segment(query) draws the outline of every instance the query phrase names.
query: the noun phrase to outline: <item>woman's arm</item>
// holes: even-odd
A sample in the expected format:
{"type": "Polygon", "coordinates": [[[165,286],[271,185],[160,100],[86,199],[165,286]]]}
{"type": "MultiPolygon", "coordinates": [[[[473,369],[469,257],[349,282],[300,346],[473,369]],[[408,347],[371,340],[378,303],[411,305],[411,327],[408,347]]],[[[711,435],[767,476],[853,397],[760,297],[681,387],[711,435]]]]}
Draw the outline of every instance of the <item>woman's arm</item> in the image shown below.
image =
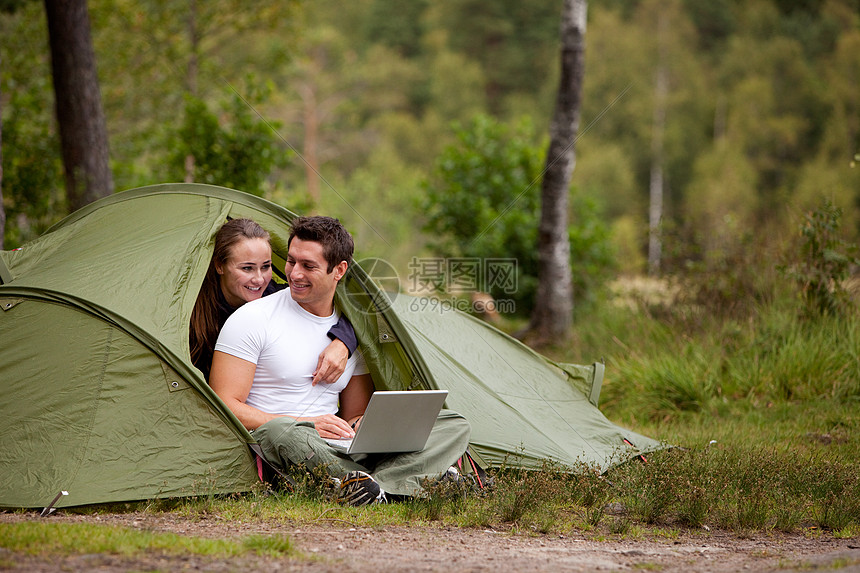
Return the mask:
{"type": "Polygon", "coordinates": [[[357,338],[352,323],[342,314],[340,320],[331,328],[327,334],[332,341],[318,357],[318,363],[313,375],[314,386],[320,382],[333,383],[338,380],[343,373],[348,359],[356,350],[358,346],[357,338]]]}

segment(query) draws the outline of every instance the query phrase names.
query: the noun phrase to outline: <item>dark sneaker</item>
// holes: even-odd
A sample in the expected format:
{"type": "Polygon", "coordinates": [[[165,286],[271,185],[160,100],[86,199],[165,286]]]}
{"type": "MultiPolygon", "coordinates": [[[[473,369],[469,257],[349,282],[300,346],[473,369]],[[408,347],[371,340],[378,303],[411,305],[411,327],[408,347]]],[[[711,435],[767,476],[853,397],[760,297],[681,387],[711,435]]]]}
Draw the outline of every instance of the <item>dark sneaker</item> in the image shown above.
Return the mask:
{"type": "Polygon", "coordinates": [[[352,471],[345,475],[341,481],[340,491],[337,498],[337,502],[353,506],[362,506],[375,503],[383,503],[386,501],[385,494],[380,487],[370,475],[361,471],[352,471]]]}

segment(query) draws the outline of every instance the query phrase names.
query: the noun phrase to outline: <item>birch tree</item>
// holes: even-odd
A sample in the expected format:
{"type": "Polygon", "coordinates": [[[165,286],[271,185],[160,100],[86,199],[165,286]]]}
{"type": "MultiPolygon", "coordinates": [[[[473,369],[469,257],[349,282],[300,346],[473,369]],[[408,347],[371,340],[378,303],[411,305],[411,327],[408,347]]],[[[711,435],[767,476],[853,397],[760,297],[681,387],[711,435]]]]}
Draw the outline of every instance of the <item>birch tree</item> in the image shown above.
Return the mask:
{"type": "Polygon", "coordinates": [[[568,333],[572,325],[573,293],[568,230],[568,211],[570,182],[575,163],[574,143],[579,127],[582,87],[584,75],[585,37],[587,4],[586,0],[565,0],[561,20],[561,73],[556,105],[550,128],[551,137],[541,189],[541,213],[538,235],[538,282],[536,303],[530,327],[537,340],[546,342],[563,337],[568,333]]]}

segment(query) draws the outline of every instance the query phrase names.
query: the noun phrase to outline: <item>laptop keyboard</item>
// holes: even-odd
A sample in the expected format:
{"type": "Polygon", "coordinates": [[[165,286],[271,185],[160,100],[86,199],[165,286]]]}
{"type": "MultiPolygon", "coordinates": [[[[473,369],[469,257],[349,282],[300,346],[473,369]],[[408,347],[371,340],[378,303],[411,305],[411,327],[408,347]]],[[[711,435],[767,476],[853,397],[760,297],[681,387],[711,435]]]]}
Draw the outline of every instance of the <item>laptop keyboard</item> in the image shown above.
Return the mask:
{"type": "Polygon", "coordinates": [[[340,447],[346,449],[348,449],[352,442],[352,439],[346,438],[348,439],[325,439],[326,442],[333,446],[340,447]]]}

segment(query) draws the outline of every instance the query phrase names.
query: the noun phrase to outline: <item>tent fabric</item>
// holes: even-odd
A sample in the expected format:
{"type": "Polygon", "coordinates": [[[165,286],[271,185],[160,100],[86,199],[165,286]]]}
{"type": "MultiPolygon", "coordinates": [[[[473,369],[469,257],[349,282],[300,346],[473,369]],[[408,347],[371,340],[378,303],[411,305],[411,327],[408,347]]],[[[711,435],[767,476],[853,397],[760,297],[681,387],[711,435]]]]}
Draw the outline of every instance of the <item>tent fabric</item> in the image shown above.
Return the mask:
{"type": "MultiPolygon", "coordinates": [[[[181,496],[222,494],[252,489],[258,478],[249,447],[253,439],[190,363],[188,340],[190,314],[211,256],[215,232],[227,218],[252,217],[271,233],[274,268],[283,270],[292,211],[244,192],[200,184],[166,184],[117,193],[73,213],[36,240],[14,251],[0,251],[0,418],[0,507],[43,507],[65,490],[56,507],[181,496]]],[[[536,468],[547,458],[568,466],[583,462],[604,470],[633,456],[659,448],[661,444],[612,425],[595,407],[602,366],[557,365],[489,326],[457,311],[426,312],[407,295],[386,296],[359,265],[353,265],[337,294],[337,302],[355,326],[377,389],[446,388],[450,393],[446,406],[464,415],[472,423],[472,451],[482,465],[536,468]],[[624,446],[625,437],[637,447],[624,446]]]]}
{"type": "Polygon", "coordinates": [[[557,365],[483,321],[463,313],[424,304],[412,297],[395,295],[393,306],[420,354],[430,366],[435,385],[450,390],[447,406],[463,414],[472,424],[471,448],[475,457],[487,467],[501,466],[540,469],[548,461],[574,468],[586,467],[602,472],[642,451],[653,451],[661,446],[655,441],[612,424],[589,400],[592,385],[600,385],[602,366],[557,365]]]}

